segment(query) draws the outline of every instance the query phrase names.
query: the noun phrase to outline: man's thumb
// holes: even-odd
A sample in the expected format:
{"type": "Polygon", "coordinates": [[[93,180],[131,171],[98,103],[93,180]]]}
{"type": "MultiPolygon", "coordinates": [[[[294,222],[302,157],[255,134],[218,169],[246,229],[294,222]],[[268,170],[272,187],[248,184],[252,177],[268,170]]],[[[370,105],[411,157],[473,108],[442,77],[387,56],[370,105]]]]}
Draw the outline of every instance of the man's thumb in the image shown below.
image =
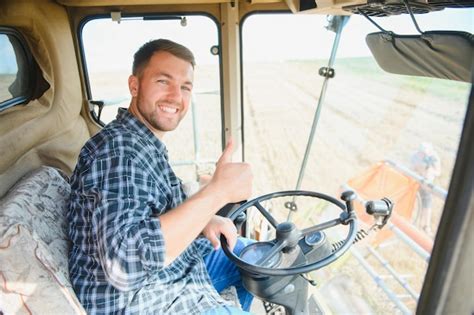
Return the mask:
{"type": "Polygon", "coordinates": [[[231,138],[229,138],[227,145],[217,163],[217,164],[228,163],[232,162],[232,157],[234,148],[233,139],[231,138]]]}

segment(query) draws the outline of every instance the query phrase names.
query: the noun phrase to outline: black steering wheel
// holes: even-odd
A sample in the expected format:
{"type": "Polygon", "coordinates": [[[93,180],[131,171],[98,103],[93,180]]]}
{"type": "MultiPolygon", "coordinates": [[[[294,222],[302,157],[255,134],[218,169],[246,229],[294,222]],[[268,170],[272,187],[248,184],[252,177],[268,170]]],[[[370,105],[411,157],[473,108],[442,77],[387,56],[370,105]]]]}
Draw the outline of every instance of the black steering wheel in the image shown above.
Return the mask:
{"type": "MultiPolygon", "coordinates": [[[[336,199],[325,194],[309,191],[293,190],[295,191],[284,191],[267,194],[246,202],[236,209],[229,212],[227,217],[234,221],[242,212],[252,207],[256,207],[259,211],[276,230],[276,237],[273,241],[258,242],[248,246],[252,246],[261,244],[266,247],[265,253],[254,262],[250,263],[240,258],[231,251],[225,237],[221,235],[221,241],[222,247],[225,253],[237,266],[243,270],[256,275],[285,276],[308,273],[309,272],[323,267],[335,261],[347,251],[354,241],[357,233],[357,219],[354,212],[352,202],[355,198],[355,193],[351,191],[347,191],[342,194],[341,198],[345,201],[346,205],[336,199]],[[342,212],[338,218],[324,222],[302,230],[297,229],[295,225],[291,222],[278,223],[274,217],[262,206],[261,202],[275,198],[287,197],[290,196],[306,196],[325,200],[340,208],[342,212]],[[298,248],[300,240],[315,233],[340,224],[345,225],[349,225],[349,231],[341,246],[327,256],[317,261],[304,261],[290,267],[284,268],[270,268],[271,261],[275,261],[274,257],[281,252],[291,252],[298,248]]],[[[297,206],[292,202],[287,202],[287,208],[293,209],[297,206]]]]}

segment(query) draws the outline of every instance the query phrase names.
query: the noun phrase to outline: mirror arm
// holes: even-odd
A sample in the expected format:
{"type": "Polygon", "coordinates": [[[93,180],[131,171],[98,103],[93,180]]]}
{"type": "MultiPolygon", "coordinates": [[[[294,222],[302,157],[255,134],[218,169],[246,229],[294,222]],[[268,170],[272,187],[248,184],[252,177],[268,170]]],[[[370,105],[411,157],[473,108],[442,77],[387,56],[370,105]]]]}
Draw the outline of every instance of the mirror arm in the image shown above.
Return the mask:
{"type": "Polygon", "coordinates": [[[412,11],[410,6],[407,0],[403,0],[404,3],[411,18],[413,22],[415,27],[420,34],[424,34],[423,33],[419,27],[417,22],[412,11]]]}
{"type": "Polygon", "coordinates": [[[375,26],[381,31],[388,34],[392,32],[390,31],[388,31],[383,28],[378,24],[371,18],[362,10],[359,7],[357,10],[359,14],[361,14],[363,16],[375,26]]]}

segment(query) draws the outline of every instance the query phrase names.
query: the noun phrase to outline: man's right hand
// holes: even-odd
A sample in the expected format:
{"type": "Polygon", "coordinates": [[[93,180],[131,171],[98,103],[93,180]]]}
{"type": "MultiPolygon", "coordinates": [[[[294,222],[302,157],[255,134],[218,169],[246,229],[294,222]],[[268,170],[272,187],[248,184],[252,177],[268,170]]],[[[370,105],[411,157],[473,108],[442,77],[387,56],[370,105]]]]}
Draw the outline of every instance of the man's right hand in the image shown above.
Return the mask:
{"type": "Polygon", "coordinates": [[[234,147],[232,139],[231,138],[228,142],[226,147],[216,165],[216,169],[209,185],[212,185],[218,196],[215,197],[223,198],[224,204],[239,202],[250,198],[252,193],[252,185],[253,177],[249,163],[233,163],[232,158],[234,147]]]}
{"type": "MultiPolygon", "coordinates": [[[[166,254],[164,264],[167,265],[176,259],[203,230],[209,223],[219,209],[229,203],[236,203],[251,198],[252,188],[252,174],[249,164],[245,163],[232,163],[233,144],[230,140],[217,163],[215,172],[210,182],[198,192],[175,208],[160,215],[161,225],[165,246],[165,252],[166,254]]],[[[218,232],[226,235],[227,230],[218,232]]],[[[232,240],[232,234],[229,238],[232,240]]]]}

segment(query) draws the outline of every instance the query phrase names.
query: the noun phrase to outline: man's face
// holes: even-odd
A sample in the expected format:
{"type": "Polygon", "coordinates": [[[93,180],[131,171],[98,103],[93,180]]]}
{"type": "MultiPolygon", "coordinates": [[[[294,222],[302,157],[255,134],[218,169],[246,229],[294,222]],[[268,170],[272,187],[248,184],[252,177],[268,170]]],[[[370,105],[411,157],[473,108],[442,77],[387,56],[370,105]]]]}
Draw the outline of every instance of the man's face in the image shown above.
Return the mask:
{"type": "Polygon", "coordinates": [[[130,107],[130,111],[153,132],[160,137],[166,132],[175,129],[188,110],[191,98],[191,93],[193,85],[193,68],[190,63],[167,52],[158,52],[153,55],[144,69],[136,76],[130,76],[129,81],[129,87],[133,98],[130,107]]]}

